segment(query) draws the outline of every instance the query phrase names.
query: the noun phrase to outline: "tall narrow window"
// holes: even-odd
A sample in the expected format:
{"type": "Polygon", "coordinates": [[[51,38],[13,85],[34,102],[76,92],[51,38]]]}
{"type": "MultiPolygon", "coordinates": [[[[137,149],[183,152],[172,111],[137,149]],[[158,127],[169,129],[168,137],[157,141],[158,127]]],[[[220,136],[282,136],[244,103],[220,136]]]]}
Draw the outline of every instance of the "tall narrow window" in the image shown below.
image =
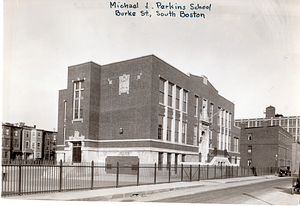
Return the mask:
{"type": "Polygon", "coordinates": [[[232,122],[231,121],[232,115],[233,114],[229,113],[229,127],[231,130],[231,124],[232,122]]]}
{"type": "Polygon", "coordinates": [[[164,90],[165,80],[160,78],[159,85],[159,103],[165,104],[164,103],[164,90]]]}
{"type": "Polygon", "coordinates": [[[177,86],[176,87],[176,100],[175,104],[177,104],[175,106],[177,110],[179,110],[180,100],[180,90],[181,88],[177,86]]]}
{"type": "Polygon", "coordinates": [[[198,111],[199,97],[197,96],[195,96],[195,101],[194,112],[194,116],[197,117],[198,117],[198,111]]]}
{"type": "Polygon", "coordinates": [[[170,83],[168,85],[168,106],[172,107],[172,103],[173,91],[173,85],[174,84],[170,83]]]}
{"type": "Polygon", "coordinates": [[[248,163],[247,161],[248,166],[251,166],[252,162],[252,159],[248,159],[248,163]]]}
{"type": "Polygon", "coordinates": [[[84,89],[83,88],[83,81],[75,81],[74,84],[74,95],[73,112],[73,119],[82,119],[83,117],[83,104],[82,102],[83,96],[82,94],[84,89]]]}
{"type": "Polygon", "coordinates": [[[203,119],[207,119],[208,115],[207,102],[207,100],[205,99],[203,99],[202,106],[202,115],[203,119]]]}
{"type": "Polygon", "coordinates": [[[167,153],[167,165],[170,166],[171,166],[171,153],[167,153]]]}
{"type": "Polygon", "coordinates": [[[252,133],[249,133],[248,136],[248,140],[252,140],[252,133]]]}
{"type": "Polygon", "coordinates": [[[217,121],[218,125],[221,125],[221,120],[220,116],[222,115],[221,110],[220,106],[219,108],[218,106],[218,112],[217,121]]]}
{"type": "Polygon", "coordinates": [[[176,119],[175,122],[175,142],[178,142],[179,136],[179,120],[176,119]]]}
{"type": "Polygon", "coordinates": [[[213,122],[213,111],[214,107],[213,103],[210,103],[209,114],[209,116],[210,120],[209,118],[210,122],[213,122]]]}
{"type": "Polygon", "coordinates": [[[163,139],[163,116],[159,115],[158,118],[158,139],[163,139]]]}
{"type": "Polygon", "coordinates": [[[183,112],[187,112],[188,97],[188,92],[185,90],[183,90],[183,103],[182,108],[183,106],[182,110],[183,112]]]}
{"type": "Polygon", "coordinates": [[[162,170],[163,162],[163,154],[164,153],[160,152],[158,154],[158,170],[162,170]]]}
{"type": "Polygon", "coordinates": [[[193,145],[197,146],[198,138],[198,128],[195,124],[194,127],[194,134],[193,145]]]}
{"type": "Polygon", "coordinates": [[[186,141],[187,129],[187,123],[183,122],[182,125],[182,143],[184,143],[185,145],[186,141]]]}
{"type": "Polygon", "coordinates": [[[172,118],[168,117],[167,120],[167,140],[170,141],[171,141],[171,132],[172,122],[172,118]]]}

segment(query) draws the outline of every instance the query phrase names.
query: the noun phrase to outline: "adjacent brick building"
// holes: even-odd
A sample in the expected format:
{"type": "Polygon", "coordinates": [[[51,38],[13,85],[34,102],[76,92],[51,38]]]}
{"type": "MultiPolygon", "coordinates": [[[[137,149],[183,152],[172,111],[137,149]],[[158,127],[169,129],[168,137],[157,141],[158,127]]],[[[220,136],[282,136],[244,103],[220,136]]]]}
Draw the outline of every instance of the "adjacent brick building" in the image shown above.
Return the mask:
{"type": "Polygon", "coordinates": [[[262,126],[258,127],[245,127],[245,124],[240,124],[241,128],[241,147],[240,151],[241,157],[241,166],[267,167],[271,167],[275,168],[281,166],[291,166],[292,160],[292,145],[293,139],[292,135],[285,130],[280,126],[268,126],[268,122],[264,122],[262,126]]]}
{"type": "MultiPolygon", "coordinates": [[[[243,123],[246,128],[261,127],[265,124],[269,126],[279,126],[281,127],[289,133],[291,134],[293,138],[292,143],[292,159],[290,164],[292,172],[294,173],[298,173],[299,171],[300,157],[299,153],[300,143],[300,117],[298,116],[285,116],[281,114],[276,114],[276,108],[273,106],[269,106],[268,108],[267,106],[265,113],[265,117],[261,118],[256,118],[236,119],[235,122],[235,126],[240,127],[243,123]]],[[[283,163],[278,162],[282,165],[283,163]]],[[[273,156],[272,159],[273,161],[273,156]]]]}
{"type": "Polygon", "coordinates": [[[140,163],[177,164],[181,162],[196,162],[218,164],[222,163],[230,164],[229,160],[234,164],[239,164],[239,129],[234,126],[234,104],[218,94],[218,92],[211,84],[205,76],[186,75],[172,66],[153,55],[101,66],[93,62],[89,62],[69,67],[68,72],[67,89],[59,90],[58,133],[57,157],[63,161],[80,162],[89,162],[93,160],[99,162],[105,162],[106,158],[118,160],[122,157],[131,161],[137,157],[140,163]]]}

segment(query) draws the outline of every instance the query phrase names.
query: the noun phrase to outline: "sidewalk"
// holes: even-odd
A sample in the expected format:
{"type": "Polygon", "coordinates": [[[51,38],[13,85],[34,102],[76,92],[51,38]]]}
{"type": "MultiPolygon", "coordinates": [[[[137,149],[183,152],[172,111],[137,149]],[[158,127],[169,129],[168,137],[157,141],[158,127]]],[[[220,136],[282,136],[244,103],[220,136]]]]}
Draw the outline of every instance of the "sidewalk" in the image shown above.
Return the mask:
{"type": "MultiPolygon", "coordinates": [[[[198,181],[190,182],[183,182],[169,183],[150,185],[132,186],[126,187],[103,189],[87,190],[81,191],[83,190],[65,192],[45,193],[38,194],[17,196],[7,197],[1,197],[5,199],[24,200],[45,200],[68,201],[105,201],[114,199],[130,197],[135,196],[141,196],[158,193],[166,192],[174,190],[186,189],[198,187],[212,186],[214,187],[206,187],[214,190],[216,185],[224,185],[221,187],[227,186],[226,183],[232,183],[247,182],[249,183],[259,181],[266,181],[278,178],[273,175],[266,175],[264,176],[259,176],[243,177],[223,179],[202,180],[198,181]]],[[[228,184],[228,187],[232,185],[228,184]]]]}

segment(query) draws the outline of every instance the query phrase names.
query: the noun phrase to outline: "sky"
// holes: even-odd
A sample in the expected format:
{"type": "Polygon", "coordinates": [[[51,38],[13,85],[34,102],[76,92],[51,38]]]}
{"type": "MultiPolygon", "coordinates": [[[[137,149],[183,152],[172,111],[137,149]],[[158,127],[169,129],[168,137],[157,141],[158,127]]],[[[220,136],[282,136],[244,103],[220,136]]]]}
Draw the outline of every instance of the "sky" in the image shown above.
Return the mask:
{"type": "Polygon", "coordinates": [[[69,66],[91,61],[103,65],[152,54],[183,72],[200,76],[204,74],[221,95],[235,104],[235,119],[243,118],[264,117],[264,109],[270,105],[277,107],[275,112],[287,116],[300,116],[300,0],[167,0],[132,0],[116,1],[116,5],[127,4],[138,4],[138,8],[110,8],[110,1],[98,0],[3,0],[3,47],[2,122],[24,122],[28,125],[35,125],[39,128],[50,130],[57,128],[58,102],[58,91],[67,87],[67,70],[69,66]],[[184,18],[179,15],[182,10],[186,15],[195,12],[206,16],[184,18]],[[136,12],[136,16],[117,16],[116,9],[120,12],[136,12]],[[149,16],[142,16],[140,12],[148,10],[144,7],[148,1],[149,16]],[[202,6],[211,6],[196,10],[191,8],[191,3],[202,6]],[[156,12],[166,14],[172,11],[176,16],[158,16],[156,12]],[[167,8],[157,7],[157,5],[170,5],[175,7],[167,8]],[[176,6],[184,6],[185,10],[176,9],[176,6]]]}

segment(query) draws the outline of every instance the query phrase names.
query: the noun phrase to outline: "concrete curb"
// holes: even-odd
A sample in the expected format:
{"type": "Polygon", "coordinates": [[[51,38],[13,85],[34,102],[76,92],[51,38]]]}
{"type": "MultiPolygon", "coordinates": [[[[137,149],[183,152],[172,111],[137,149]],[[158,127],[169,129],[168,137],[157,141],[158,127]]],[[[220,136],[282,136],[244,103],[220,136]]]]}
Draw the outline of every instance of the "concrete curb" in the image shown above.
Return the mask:
{"type": "MultiPolygon", "coordinates": [[[[114,199],[125,198],[129,198],[135,196],[144,196],[159,193],[171,191],[194,188],[206,186],[202,184],[202,185],[183,186],[179,187],[169,188],[160,189],[156,189],[145,191],[135,192],[119,193],[121,194],[105,195],[101,196],[101,195],[93,197],[89,197],[83,198],[73,199],[69,201],[105,201],[114,199]]],[[[170,184],[172,184],[171,182],[170,184]]]]}

